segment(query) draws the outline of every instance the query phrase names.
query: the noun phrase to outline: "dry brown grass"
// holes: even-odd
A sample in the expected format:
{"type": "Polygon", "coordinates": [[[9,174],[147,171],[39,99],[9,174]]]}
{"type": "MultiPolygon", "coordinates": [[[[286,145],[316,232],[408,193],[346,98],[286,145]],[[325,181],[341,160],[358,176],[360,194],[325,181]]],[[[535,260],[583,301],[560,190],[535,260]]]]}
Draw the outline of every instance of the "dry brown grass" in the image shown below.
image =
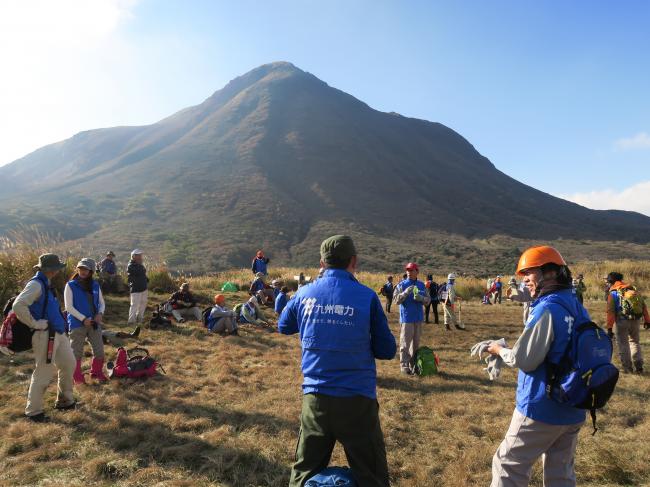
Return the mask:
{"type": "MultiPolygon", "coordinates": [[[[76,411],[64,413],[50,411],[53,422],[42,425],[27,424],[21,417],[32,364],[29,355],[20,355],[12,362],[0,357],[0,485],[163,485],[286,486],[297,436],[301,401],[300,346],[297,338],[245,327],[239,337],[209,336],[197,322],[167,331],[144,331],[139,342],[161,360],[168,374],[145,381],[122,381],[76,388],[76,394],[83,404],[76,411]]],[[[511,304],[484,306],[474,302],[463,305],[463,315],[469,331],[446,332],[441,325],[426,325],[423,341],[441,354],[443,375],[430,378],[406,378],[400,375],[397,361],[378,362],[378,392],[392,484],[398,486],[481,486],[489,484],[491,457],[505,433],[512,412],[516,380],[515,371],[506,370],[501,381],[490,384],[479,363],[469,359],[469,347],[477,341],[492,337],[514,340],[521,329],[521,308],[511,304]]],[[[644,485],[650,478],[650,419],[646,410],[650,395],[648,376],[623,376],[609,407],[599,415],[600,431],[593,437],[588,426],[581,431],[576,471],[581,486],[644,485]]],[[[126,297],[108,297],[107,322],[111,328],[123,328],[128,304],[126,297]]],[[[211,286],[222,278],[194,282],[196,289],[205,297],[215,292],[211,286]]],[[[595,319],[603,321],[603,303],[589,302],[589,308],[595,319]]],[[[336,447],[332,464],[346,464],[341,447],[336,447]]],[[[397,312],[390,315],[391,330],[398,335],[397,312]]],[[[648,357],[650,332],[643,332],[643,347],[648,357]]],[[[228,296],[230,305],[245,298],[244,292],[228,296]]],[[[540,467],[535,468],[532,485],[541,485],[540,467]]],[[[54,387],[50,388],[47,400],[49,408],[54,400],[54,387]]],[[[112,359],[115,350],[108,346],[107,355],[112,359]]],[[[165,299],[158,294],[149,303],[165,299]]]]}

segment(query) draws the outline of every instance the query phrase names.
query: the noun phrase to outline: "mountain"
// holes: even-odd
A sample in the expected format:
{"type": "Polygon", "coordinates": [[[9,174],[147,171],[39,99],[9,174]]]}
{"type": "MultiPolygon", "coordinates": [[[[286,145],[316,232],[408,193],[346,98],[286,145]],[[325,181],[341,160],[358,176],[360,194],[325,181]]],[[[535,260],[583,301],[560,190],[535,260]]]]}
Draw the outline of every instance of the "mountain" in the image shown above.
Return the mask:
{"type": "Polygon", "coordinates": [[[378,111],[285,61],[263,65],[235,79],[201,103],[148,126],[106,128],[82,132],[69,139],[42,148],[0,169],[0,177],[6,190],[0,198],[0,231],[5,233],[19,224],[34,224],[94,252],[110,247],[124,251],[134,246],[144,247],[176,268],[207,270],[246,264],[253,251],[262,246],[280,263],[307,264],[317,259],[317,242],[329,232],[357,234],[368,250],[368,261],[372,268],[403,261],[405,253],[421,260],[454,257],[459,246],[480,259],[482,242],[502,236],[502,248],[515,252],[519,243],[542,240],[585,241],[600,248],[609,241],[630,241],[641,254],[650,250],[650,218],[634,212],[590,210],[531,188],[500,172],[462,136],[441,124],[378,111]]]}

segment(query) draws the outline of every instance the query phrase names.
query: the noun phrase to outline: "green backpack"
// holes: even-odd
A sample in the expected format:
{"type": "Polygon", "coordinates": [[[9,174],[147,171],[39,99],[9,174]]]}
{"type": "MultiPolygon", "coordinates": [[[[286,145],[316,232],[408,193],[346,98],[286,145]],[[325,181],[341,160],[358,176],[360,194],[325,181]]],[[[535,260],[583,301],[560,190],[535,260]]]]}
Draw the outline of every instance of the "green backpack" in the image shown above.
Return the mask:
{"type": "Polygon", "coordinates": [[[417,375],[426,376],[434,375],[438,373],[439,360],[436,354],[428,347],[421,347],[416,351],[415,358],[415,364],[414,371],[417,375]]]}
{"type": "Polygon", "coordinates": [[[622,316],[629,320],[635,320],[640,318],[643,316],[644,300],[640,293],[639,294],[633,286],[619,291],[621,310],[622,316]]]}

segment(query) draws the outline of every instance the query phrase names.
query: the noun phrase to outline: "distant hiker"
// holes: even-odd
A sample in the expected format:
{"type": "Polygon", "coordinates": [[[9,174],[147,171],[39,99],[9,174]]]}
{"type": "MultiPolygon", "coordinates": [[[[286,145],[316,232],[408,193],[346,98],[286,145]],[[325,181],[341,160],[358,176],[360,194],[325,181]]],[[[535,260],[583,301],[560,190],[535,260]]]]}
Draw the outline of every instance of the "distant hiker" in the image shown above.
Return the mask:
{"type": "Polygon", "coordinates": [[[513,276],[509,283],[509,287],[506,293],[506,298],[514,302],[521,303],[523,307],[523,322],[525,326],[528,319],[530,310],[530,305],[533,299],[528,288],[523,281],[519,286],[513,276]]]}
{"type": "Polygon", "coordinates": [[[251,269],[253,274],[261,273],[266,276],[268,273],[268,269],[267,269],[270,259],[265,256],[263,250],[258,250],[255,257],[254,257],[251,265],[251,269]]]}
{"type": "Polygon", "coordinates": [[[175,319],[180,323],[184,323],[186,318],[192,320],[201,321],[201,311],[197,305],[197,301],[191,292],[189,283],[186,282],[181,285],[179,290],[173,293],[169,301],[171,308],[171,312],[175,319]]]}
{"type": "Polygon", "coordinates": [[[289,297],[288,298],[289,289],[287,286],[283,286],[280,291],[276,299],[274,307],[275,312],[280,315],[288,303],[289,297]]]}
{"type": "Polygon", "coordinates": [[[385,284],[380,289],[379,293],[386,298],[386,302],[385,306],[386,312],[391,313],[391,305],[394,297],[394,293],[393,276],[389,275],[385,284]]]}
{"type": "Polygon", "coordinates": [[[75,400],[73,396],[73,376],[75,365],[75,360],[69,340],[66,334],[66,324],[60,309],[57,299],[51,286],[51,281],[58,272],[66,267],[55,254],[44,254],[39,257],[39,263],[34,267],[36,274],[28,283],[13,303],[13,309],[18,320],[35,330],[32,341],[35,364],[30,383],[25,413],[32,421],[39,422],[47,421],[43,408],[43,398],[46,390],[53,377],[55,369],[58,373],[58,381],[56,409],[66,410],[75,408],[75,400]]]}
{"type": "Polygon", "coordinates": [[[100,284],[103,284],[103,290],[107,292],[120,292],[121,288],[116,264],[114,260],[115,255],[112,251],[108,251],[104,259],[100,261],[98,267],[100,284]]]}
{"type": "Polygon", "coordinates": [[[348,462],[360,486],[389,487],[389,480],[385,446],[379,418],[379,408],[376,396],[376,372],[375,359],[391,360],[395,355],[396,345],[378,296],[375,292],[359,283],[354,276],[357,261],[355,245],[350,237],[338,235],[324,240],[320,247],[321,265],[325,270],[322,278],[300,289],[284,310],[278,322],[279,332],[289,335],[299,333],[302,345],[303,399],[300,434],[289,487],[301,487],[310,478],[328,465],[336,440],[342,444],[348,462]]]}
{"type": "Polygon", "coordinates": [[[643,319],[646,324],[650,323],[650,316],[644,299],[633,286],[628,283],[623,282],[623,275],[617,272],[611,272],[608,276],[608,281],[611,285],[607,303],[607,326],[610,337],[615,335],[620,357],[624,372],[629,373],[634,372],[642,374],[644,362],[640,342],[640,328],[643,319]]]}
{"type": "Polygon", "coordinates": [[[248,301],[241,306],[240,313],[240,322],[252,324],[259,326],[269,326],[268,320],[260,307],[260,303],[257,296],[252,296],[248,301]]]}
{"type": "Polygon", "coordinates": [[[433,276],[429,274],[425,283],[425,287],[427,290],[430,297],[430,303],[425,306],[425,322],[430,323],[429,317],[430,315],[430,310],[433,309],[434,317],[434,323],[439,325],[438,302],[439,304],[438,295],[439,285],[433,280],[433,276]]]}
{"type": "Polygon", "coordinates": [[[576,296],[580,303],[583,304],[584,302],[584,294],[586,291],[586,286],[584,280],[583,274],[579,274],[573,282],[573,286],[575,290],[576,296]]]}
{"type": "Polygon", "coordinates": [[[608,275],[606,275],[602,278],[604,282],[604,289],[605,301],[608,301],[609,297],[609,292],[611,285],[608,281],[608,275]]]}
{"type": "Polygon", "coordinates": [[[487,295],[486,293],[488,302],[483,304],[492,304],[492,302],[491,301],[496,288],[494,287],[495,279],[491,278],[488,278],[486,287],[487,295]]]}
{"type": "Polygon", "coordinates": [[[282,285],[280,281],[276,279],[274,279],[271,283],[271,287],[273,291],[274,298],[274,302],[276,300],[278,295],[280,294],[282,287],[282,285]]]}
{"type": "Polygon", "coordinates": [[[543,462],[544,486],[576,486],[574,462],[579,429],[585,420],[585,410],[574,408],[547,397],[546,387],[548,382],[548,363],[561,360],[571,337],[571,326],[591,321],[587,312],[574,297],[571,287],[571,273],[564,260],[557,250],[551,247],[543,246],[528,249],[521,255],[517,268],[517,274],[524,277],[524,282],[534,300],[530,316],[521,335],[511,350],[493,342],[488,349],[489,353],[500,356],[506,365],[519,369],[516,405],[509,428],[492,461],[492,487],[516,487],[528,485],[533,465],[541,455],[543,462]]]}
{"type": "Polygon", "coordinates": [[[465,329],[464,324],[457,319],[455,313],[455,306],[457,302],[461,301],[461,297],[456,294],[455,285],[455,281],[456,277],[455,273],[448,274],[447,282],[441,288],[439,292],[440,299],[443,305],[444,317],[444,323],[447,330],[450,330],[452,325],[457,329],[465,329]]]}
{"type": "Polygon", "coordinates": [[[494,283],[495,290],[494,295],[494,304],[501,304],[502,300],[502,292],[503,288],[502,277],[501,275],[497,275],[495,280],[494,283]]]}
{"type": "Polygon", "coordinates": [[[91,378],[104,382],[108,380],[103,371],[105,357],[102,331],[103,317],[105,310],[105,303],[99,283],[93,277],[96,266],[95,261],[89,258],[84,258],[77,264],[76,272],[65,286],[64,295],[65,310],[67,311],[67,318],[71,345],[76,363],[73,378],[76,385],[85,383],[85,379],[81,369],[85,342],[88,341],[91,347],[93,355],[91,366],[91,378]]]}
{"type": "Polygon", "coordinates": [[[423,307],[430,303],[430,297],[424,283],[417,279],[419,271],[417,264],[411,262],[406,265],[407,278],[397,285],[395,291],[395,299],[400,308],[400,369],[403,374],[412,375],[414,371],[414,363],[415,353],[419,348],[422,331],[422,324],[424,320],[424,312],[423,307]]]}
{"type": "Polygon", "coordinates": [[[216,333],[224,333],[232,335],[238,335],[237,326],[237,318],[234,311],[226,309],[225,304],[225,296],[222,294],[217,294],[214,298],[214,305],[208,317],[208,331],[216,333]]]}
{"type": "Polygon", "coordinates": [[[147,306],[148,290],[147,291],[149,279],[146,274],[146,269],[143,264],[143,252],[138,249],[134,249],[131,254],[131,259],[127,268],[127,276],[130,294],[130,306],[128,320],[128,324],[142,323],[144,319],[144,314],[147,306]]]}

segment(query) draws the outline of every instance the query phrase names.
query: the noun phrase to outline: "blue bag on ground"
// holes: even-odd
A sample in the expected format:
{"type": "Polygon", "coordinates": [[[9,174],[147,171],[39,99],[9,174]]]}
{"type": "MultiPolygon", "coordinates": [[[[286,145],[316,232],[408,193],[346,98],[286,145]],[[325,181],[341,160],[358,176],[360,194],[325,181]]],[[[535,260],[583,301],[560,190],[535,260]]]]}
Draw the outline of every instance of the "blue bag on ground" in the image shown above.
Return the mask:
{"type": "Polygon", "coordinates": [[[346,467],[329,467],[314,476],[305,483],[305,487],[359,487],[350,469],[346,467]]]}

